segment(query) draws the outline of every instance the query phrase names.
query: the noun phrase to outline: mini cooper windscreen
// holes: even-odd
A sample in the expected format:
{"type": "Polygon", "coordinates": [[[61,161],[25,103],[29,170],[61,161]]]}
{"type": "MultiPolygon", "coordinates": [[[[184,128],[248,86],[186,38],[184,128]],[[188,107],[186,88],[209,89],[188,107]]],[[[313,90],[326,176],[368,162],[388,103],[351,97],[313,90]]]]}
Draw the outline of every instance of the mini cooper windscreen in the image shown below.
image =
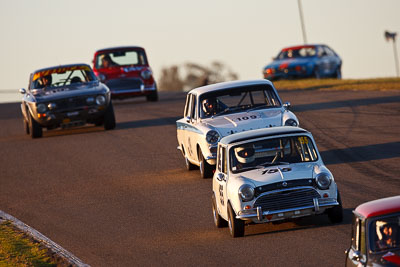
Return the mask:
{"type": "Polygon", "coordinates": [[[205,118],[226,114],[266,108],[280,107],[281,103],[272,88],[268,86],[256,86],[250,87],[235,88],[227,90],[222,90],[217,92],[207,93],[202,95],[200,101],[201,104],[200,117],[205,118]]]}
{"type": "Polygon", "coordinates": [[[262,140],[235,146],[230,149],[230,159],[231,171],[234,173],[242,172],[256,168],[281,164],[287,164],[316,161],[318,158],[316,150],[311,140],[306,136],[292,136],[290,137],[286,137],[271,139],[266,139],[262,140]]]}
{"type": "Polygon", "coordinates": [[[36,72],[33,76],[32,81],[30,87],[34,89],[42,89],[54,87],[58,87],[74,85],[96,81],[98,80],[92,71],[88,66],[73,66],[71,67],[65,67],[43,70],[45,71],[36,72]]]}
{"type": "Polygon", "coordinates": [[[95,62],[95,68],[98,69],[110,68],[124,66],[140,66],[147,65],[145,54],[141,51],[117,51],[113,52],[100,54],[96,57],[95,62]]]}

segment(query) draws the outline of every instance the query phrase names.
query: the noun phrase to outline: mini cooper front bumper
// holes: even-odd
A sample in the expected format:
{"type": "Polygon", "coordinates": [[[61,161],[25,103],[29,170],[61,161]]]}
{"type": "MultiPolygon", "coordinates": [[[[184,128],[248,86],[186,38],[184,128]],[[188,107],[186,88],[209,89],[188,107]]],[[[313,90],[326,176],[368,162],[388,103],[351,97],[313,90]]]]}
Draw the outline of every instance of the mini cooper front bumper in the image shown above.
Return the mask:
{"type": "Polygon", "coordinates": [[[251,220],[256,223],[260,223],[274,221],[289,219],[306,216],[314,215],[323,213],[326,210],[335,206],[340,205],[336,198],[328,197],[321,198],[317,191],[311,188],[303,188],[294,190],[288,193],[288,191],[282,191],[272,194],[264,194],[257,198],[251,208],[247,208],[248,206],[238,212],[236,218],[244,220],[251,220]],[[284,195],[281,197],[278,195],[284,195]]]}

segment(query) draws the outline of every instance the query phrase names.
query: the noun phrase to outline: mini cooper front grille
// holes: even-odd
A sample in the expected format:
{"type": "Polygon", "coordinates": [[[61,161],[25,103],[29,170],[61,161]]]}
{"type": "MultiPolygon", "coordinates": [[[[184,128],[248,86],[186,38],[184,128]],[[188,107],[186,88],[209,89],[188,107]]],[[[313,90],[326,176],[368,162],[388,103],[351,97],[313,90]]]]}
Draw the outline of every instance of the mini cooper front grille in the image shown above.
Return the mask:
{"type": "Polygon", "coordinates": [[[281,189],[286,189],[296,187],[309,186],[316,187],[315,180],[311,178],[307,178],[305,179],[287,180],[280,182],[270,184],[261,186],[255,188],[255,195],[256,197],[266,192],[281,189]]]}
{"type": "Polygon", "coordinates": [[[314,206],[313,198],[319,198],[321,197],[317,191],[311,188],[300,188],[302,189],[287,190],[269,194],[259,197],[255,202],[254,206],[255,208],[259,206],[261,207],[263,211],[276,211],[288,209],[298,208],[308,206],[314,206]]]}
{"type": "Polygon", "coordinates": [[[143,84],[144,83],[140,80],[142,79],[134,78],[123,78],[119,79],[113,79],[106,82],[106,85],[112,90],[122,90],[137,89],[141,89],[141,87],[143,84]]]}

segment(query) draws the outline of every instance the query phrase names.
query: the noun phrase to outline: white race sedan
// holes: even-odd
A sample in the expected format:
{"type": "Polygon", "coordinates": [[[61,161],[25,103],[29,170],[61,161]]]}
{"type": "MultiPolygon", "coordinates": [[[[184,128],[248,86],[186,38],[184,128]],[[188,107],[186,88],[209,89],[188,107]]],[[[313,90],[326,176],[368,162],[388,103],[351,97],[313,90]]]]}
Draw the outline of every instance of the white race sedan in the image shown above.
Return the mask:
{"type": "Polygon", "coordinates": [[[193,89],[187,95],[183,118],[177,121],[177,131],[178,147],[182,152],[188,170],[193,170],[196,165],[200,167],[201,176],[204,178],[212,177],[215,168],[217,145],[221,138],[233,134],[249,130],[266,128],[278,126],[298,126],[299,122],[297,118],[289,109],[290,103],[283,104],[276,90],[271,82],[267,80],[254,80],[252,81],[238,81],[219,83],[193,89]]]}
{"type": "Polygon", "coordinates": [[[259,129],[231,135],[221,139],[218,146],[217,165],[213,180],[212,206],[215,225],[219,228],[228,225],[232,237],[239,237],[244,235],[245,223],[262,223],[286,220],[299,217],[322,214],[326,213],[332,223],[341,222],[343,218],[343,211],[340,195],[332,174],[324,164],[318,151],[311,133],[298,127],[276,127],[265,129],[259,129]]]}

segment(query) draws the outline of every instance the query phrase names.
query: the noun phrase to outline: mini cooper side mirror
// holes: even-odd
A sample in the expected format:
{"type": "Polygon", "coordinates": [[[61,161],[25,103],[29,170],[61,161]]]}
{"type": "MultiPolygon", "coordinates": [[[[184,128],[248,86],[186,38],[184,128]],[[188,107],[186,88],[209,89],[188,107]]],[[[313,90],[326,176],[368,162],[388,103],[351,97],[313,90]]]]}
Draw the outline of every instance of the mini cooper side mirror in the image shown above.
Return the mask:
{"type": "Polygon", "coordinates": [[[291,106],[290,102],[285,102],[283,105],[283,107],[287,110],[289,110],[291,106]]]}
{"type": "Polygon", "coordinates": [[[218,173],[217,178],[219,181],[226,181],[225,176],[223,173],[218,173]]]}
{"type": "Polygon", "coordinates": [[[26,94],[26,90],[24,88],[20,88],[22,89],[19,89],[19,92],[22,94],[26,94]]]}

